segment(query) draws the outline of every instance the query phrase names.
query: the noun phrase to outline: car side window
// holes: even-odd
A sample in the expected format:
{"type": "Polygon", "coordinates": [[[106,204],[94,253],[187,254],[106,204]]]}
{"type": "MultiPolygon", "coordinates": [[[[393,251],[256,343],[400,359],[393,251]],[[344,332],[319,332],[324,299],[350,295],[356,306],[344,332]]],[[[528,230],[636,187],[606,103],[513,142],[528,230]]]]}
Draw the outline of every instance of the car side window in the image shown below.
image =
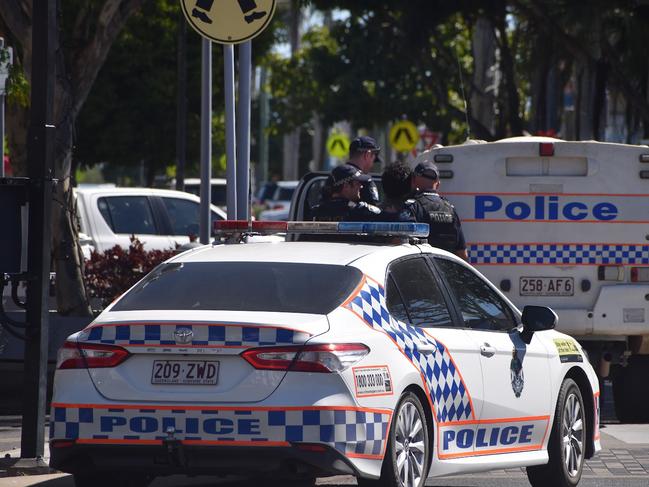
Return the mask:
{"type": "Polygon", "coordinates": [[[413,325],[430,327],[435,326],[440,326],[444,327],[453,326],[452,320],[447,305],[436,281],[428,266],[423,258],[415,258],[397,262],[391,265],[389,271],[386,302],[388,309],[397,319],[408,322],[413,325]]]}
{"type": "Polygon", "coordinates": [[[399,291],[391,275],[388,276],[386,291],[386,305],[391,315],[398,320],[406,323],[411,322],[399,291]]]}
{"type": "Polygon", "coordinates": [[[476,329],[502,331],[507,331],[517,326],[513,312],[491,287],[467,267],[446,259],[436,258],[435,261],[438,265],[459,305],[460,311],[466,327],[476,329]]]}
{"type": "Polygon", "coordinates": [[[178,235],[189,236],[190,234],[199,235],[199,204],[195,202],[178,198],[163,197],[162,199],[168,215],[172,229],[173,235],[178,235]]]}
{"type": "Polygon", "coordinates": [[[136,235],[147,234],[154,235],[158,233],[155,224],[149,200],[146,196],[112,196],[108,197],[103,197],[98,199],[98,208],[104,219],[115,234],[132,234],[136,235]]]}

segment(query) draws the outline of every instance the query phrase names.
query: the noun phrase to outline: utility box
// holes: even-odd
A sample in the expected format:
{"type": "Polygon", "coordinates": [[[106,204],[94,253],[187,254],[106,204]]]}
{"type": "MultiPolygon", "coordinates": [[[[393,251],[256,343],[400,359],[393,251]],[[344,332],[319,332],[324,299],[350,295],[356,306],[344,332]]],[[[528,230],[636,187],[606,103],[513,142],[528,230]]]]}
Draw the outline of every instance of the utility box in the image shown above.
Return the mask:
{"type": "Polygon", "coordinates": [[[26,272],[27,268],[27,240],[28,218],[28,178],[0,178],[0,273],[15,274],[26,272]]]}

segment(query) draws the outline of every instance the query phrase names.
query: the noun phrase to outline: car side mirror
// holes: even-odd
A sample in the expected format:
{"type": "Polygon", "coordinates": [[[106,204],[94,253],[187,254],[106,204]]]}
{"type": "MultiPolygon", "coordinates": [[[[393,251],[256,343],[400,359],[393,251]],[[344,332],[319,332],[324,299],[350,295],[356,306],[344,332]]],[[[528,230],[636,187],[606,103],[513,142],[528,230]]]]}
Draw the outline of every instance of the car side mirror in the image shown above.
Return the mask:
{"type": "Polygon", "coordinates": [[[522,322],[523,326],[522,337],[526,343],[530,343],[533,333],[537,331],[549,330],[555,328],[558,320],[557,314],[550,307],[536,306],[525,306],[522,315],[522,322]]]}

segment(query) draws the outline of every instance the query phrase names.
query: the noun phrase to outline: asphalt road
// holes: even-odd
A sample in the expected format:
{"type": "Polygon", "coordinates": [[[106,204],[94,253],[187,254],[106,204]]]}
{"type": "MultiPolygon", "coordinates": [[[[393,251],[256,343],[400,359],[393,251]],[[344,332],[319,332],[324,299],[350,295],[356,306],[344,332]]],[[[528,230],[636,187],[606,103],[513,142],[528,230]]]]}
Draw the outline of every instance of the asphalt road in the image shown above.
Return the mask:
{"type": "MultiPolygon", "coordinates": [[[[602,440],[603,450],[595,457],[587,461],[579,487],[649,487],[649,424],[632,425],[608,424],[602,426],[602,440]]],[[[524,470],[520,468],[453,477],[448,477],[429,480],[425,485],[439,487],[524,487],[529,486],[524,470]]],[[[64,474],[55,474],[31,476],[2,477],[3,473],[0,469],[0,487],[75,487],[71,476],[64,474]]],[[[193,477],[175,476],[155,480],[150,487],[205,487],[217,485],[221,487],[251,487],[246,483],[209,477],[193,477]]],[[[13,457],[19,456],[20,434],[20,426],[10,421],[0,421],[0,458],[8,454],[13,457]]],[[[319,479],[317,484],[334,487],[341,486],[356,485],[355,479],[349,475],[319,479]]]]}

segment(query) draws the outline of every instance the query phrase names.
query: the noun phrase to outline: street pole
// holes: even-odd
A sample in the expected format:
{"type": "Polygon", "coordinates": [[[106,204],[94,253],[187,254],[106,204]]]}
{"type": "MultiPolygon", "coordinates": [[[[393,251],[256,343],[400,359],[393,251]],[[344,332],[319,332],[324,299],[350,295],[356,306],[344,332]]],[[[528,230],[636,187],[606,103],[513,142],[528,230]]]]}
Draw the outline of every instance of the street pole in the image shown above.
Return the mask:
{"type": "Polygon", "coordinates": [[[232,43],[223,45],[224,63],[225,120],[226,151],[227,207],[227,217],[230,221],[236,219],[238,215],[237,206],[237,179],[236,156],[235,111],[234,74],[234,51],[232,43]]]}
{"type": "Polygon", "coordinates": [[[251,41],[247,41],[239,45],[239,81],[238,90],[239,94],[237,110],[237,137],[238,141],[237,148],[237,219],[242,220],[248,220],[250,210],[249,205],[250,177],[250,115],[251,93],[251,41]]]}
{"type": "Polygon", "coordinates": [[[208,244],[211,233],[211,217],[210,213],[211,193],[211,170],[212,148],[211,132],[212,114],[212,42],[208,39],[202,38],[202,72],[201,95],[201,144],[200,148],[201,170],[200,199],[200,244],[208,244]]]}
{"type": "Polygon", "coordinates": [[[179,17],[177,47],[177,109],[176,135],[176,179],[175,190],[184,191],[184,184],[186,160],[187,99],[186,95],[187,83],[186,54],[186,22],[182,13],[180,13],[179,17]]]}
{"type": "Polygon", "coordinates": [[[30,180],[29,208],[28,275],[26,319],[27,323],[24,361],[25,373],[23,416],[21,438],[21,459],[35,459],[34,468],[41,467],[44,448],[46,393],[46,377],[48,357],[48,300],[51,242],[51,215],[54,139],[53,111],[55,78],[56,3],[45,0],[34,0],[33,5],[33,17],[32,38],[33,48],[32,71],[31,112],[28,142],[28,173],[30,180]]]}
{"type": "Polygon", "coordinates": [[[265,131],[268,125],[269,115],[269,96],[265,88],[267,77],[267,69],[261,66],[259,103],[260,108],[259,117],[259,142],[258,144],[259,152],[258,173],[257,180],[260,184],[269,180],[268,159],[269,155],[268,150],[268,136],[265,131]]]}

